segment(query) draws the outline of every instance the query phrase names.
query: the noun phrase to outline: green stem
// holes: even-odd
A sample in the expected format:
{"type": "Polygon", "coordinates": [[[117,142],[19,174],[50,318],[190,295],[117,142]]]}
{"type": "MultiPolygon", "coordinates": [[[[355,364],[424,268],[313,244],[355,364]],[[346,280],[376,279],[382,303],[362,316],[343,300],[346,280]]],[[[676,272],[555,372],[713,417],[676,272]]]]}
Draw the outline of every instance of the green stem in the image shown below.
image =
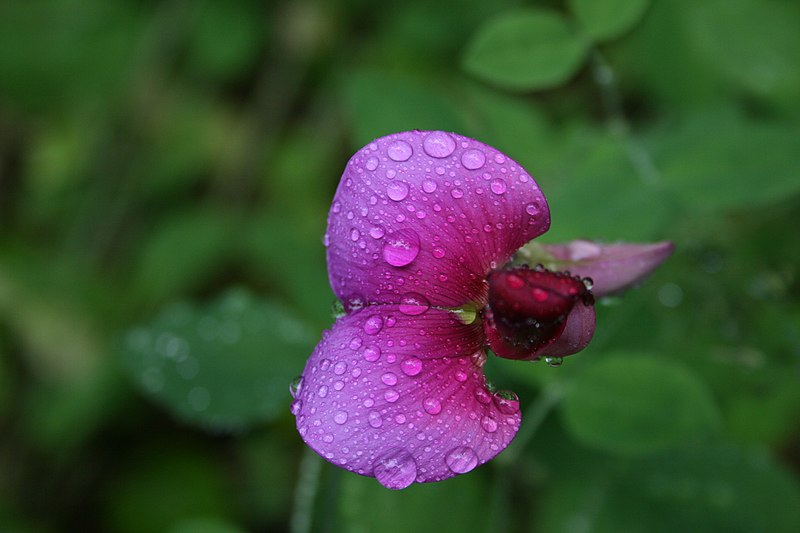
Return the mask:
{"type": "Polygon", "coordinates": [[[599,51],[595,49],[592,53],[590,63],[591,70],[594,81],[599,89],[604,109],[607,116],[608,128],[612,134],[622,139],[629,159],[633,167],[642,180],[649,185],[653,185],[661,181],[661,175],[650,154],[641,143],[631,132],[631,127],[622,110],[622,99],[614,71],[599,51]]]}
{"type": "Polygon", "coordinates": [[[322,464],[321,458],[307,446],[300,462],[298,480],[295,488],[293,508],[290,520],[290,533],[307,533],[311,530],[314,505],[319,486],[319,481],[322,464]]]}

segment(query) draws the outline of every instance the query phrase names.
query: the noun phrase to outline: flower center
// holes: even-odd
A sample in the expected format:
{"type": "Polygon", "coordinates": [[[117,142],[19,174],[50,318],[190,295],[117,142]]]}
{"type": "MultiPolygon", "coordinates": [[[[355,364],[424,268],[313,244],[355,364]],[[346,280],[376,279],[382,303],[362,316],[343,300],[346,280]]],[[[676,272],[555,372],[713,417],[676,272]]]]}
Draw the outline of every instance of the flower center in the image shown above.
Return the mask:
{"type": "Polygon", "coordinates": [[[557,340],[565,329],[567,317],[577,302],[581,301],[584,305],[592,305],[594,300],[591,291],[587,288],[588,282],[566,272],[554,272],[538,266],[533,269],[522,267],[492,271],[487,278],[489,286],[488,305],[484,310],[484,329],[490,347],[498,356],[515,359],[528,359],[543,355],[539,352],[557,340]]]}

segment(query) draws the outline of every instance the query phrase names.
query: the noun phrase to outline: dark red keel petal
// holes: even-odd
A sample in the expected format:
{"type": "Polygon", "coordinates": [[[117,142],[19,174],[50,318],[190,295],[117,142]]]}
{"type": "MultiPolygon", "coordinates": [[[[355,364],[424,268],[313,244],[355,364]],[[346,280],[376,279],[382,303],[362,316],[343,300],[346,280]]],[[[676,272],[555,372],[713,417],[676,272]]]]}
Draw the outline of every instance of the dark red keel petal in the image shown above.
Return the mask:
{"type": "Polygon", "coordinates": [[[532,355],[544,353],[545,349],[557,341],[565,331],[568,317],[578,302],[588,307],[593,304],[592,294],[581,280],[566,273],[554,272],[541,268],[531,269],[524,267],[515,269],[492,271],[488,277],[489,289],[489,305],[484,311],[484,328],[489,346],[498,356],[515,359],[530,359],[532,355]]]}

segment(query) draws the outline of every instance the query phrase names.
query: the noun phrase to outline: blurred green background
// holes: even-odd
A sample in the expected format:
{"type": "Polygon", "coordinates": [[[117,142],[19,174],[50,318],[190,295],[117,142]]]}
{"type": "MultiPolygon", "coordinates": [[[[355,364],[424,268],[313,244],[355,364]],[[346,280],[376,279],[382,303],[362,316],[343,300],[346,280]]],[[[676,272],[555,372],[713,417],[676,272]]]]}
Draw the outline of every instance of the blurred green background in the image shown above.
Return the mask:
{"type": "Polygon", "coordinates": [[[530,531],[535,532],[701,531],[800,532],[800,245],[800,4],[793,0],[464,0],[460,1],[4,0],[0,5],[0,527],[1,531],[238,532],[530,531]],[[654,276],[624,296],[598,302],[598,330],[590,348],[558,367],[492,359],[486,367],[497,385],[518,392],[524,406],[523,433],[500,458],[466,476],[396,492],[323,463],[306,450],[294,428],[287,388],[332,317],[321,235],[338,178],[350,154],[376,136],[413,128],[454,130],[495,146],[519,161],[537,178],[551,205],[553,224],[545,243],[576,238],[676,241],[676,253],[654,276]]]}

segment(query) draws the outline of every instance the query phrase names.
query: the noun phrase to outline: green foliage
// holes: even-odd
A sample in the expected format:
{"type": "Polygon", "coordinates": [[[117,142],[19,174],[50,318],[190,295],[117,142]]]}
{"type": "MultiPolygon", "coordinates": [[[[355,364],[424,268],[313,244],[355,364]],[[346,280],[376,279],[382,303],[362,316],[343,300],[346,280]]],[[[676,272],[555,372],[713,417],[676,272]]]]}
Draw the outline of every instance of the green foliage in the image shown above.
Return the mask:
{"type": "Polygon", "coordinates": [[[599,41],[615,38],[630,30],[637,23],[649,6],[651,0],[568,0],[568,5],[585,30],[594,40],[599,41]]]}
{"type": "Polygon", "coordinates": [[[5,0],[0,5],[0,528],[13,531],[289,531],[310,520],[312,532],[363,531],[799,531],[800,310],[797,236],[800,214],[800,8],[790,0],[496,0],[376,2],[357,0],[155,2],[136,0],[5,0]],[[597,330],[590,346],[557,368],[490,357],[485,369],[496,386],[515,390],[522,400],[523,428],[510,449],[485,466],[446,482],[394,491],[321,462],[302,444],[289,409],[289,381],[300,373],[323,328],[330,327],[332,302],[322,241],[332,194],[350,154],[375,137],[406,129],[448,129],[484,141],[510,155],[533,175],[548,199],[553,224],[542,240],[674,240],[677,252],[639,288],[597,302],[597,330]]]}
{"type": "Polygon", "coordinates": [[[557,13],[549,10],[529,8],[505,12],[487,21],[474,36],[465,51],[463,58],[463,65],[466,71],[499,87],[517,90],[530,90],[550,88],[564,83],[579,69],[587,51],[587,43],[571,26],[569,22],[557,13]]]}
{"type": "Polygon", "coordinates": [[[633,354],[616,354],[605,357],[587,368],[568,384],[562,412],[565,425],[576,438],[585,443],[609,451],[634,454],[651,453],[673,447],[690,438],[709,433],[719,427],[719,416],[708,389],[693,373],[677,364],[645,355],[633,354]]]}
{"type": "Polygon", "coordinates": [[[173,304],[162,312],[152,323],[129,330],[125,336],[123,354],[126,369],[142,390],[184,420],[221,431],[241,430],[255,423],[272,420],[288,407],[287,387],[311,350],[313,337],[306,325],[281,306],[267,301],[260,301],[243,291],[232,291],[206,306],[197,307],[190,304],[173,304]]]}

